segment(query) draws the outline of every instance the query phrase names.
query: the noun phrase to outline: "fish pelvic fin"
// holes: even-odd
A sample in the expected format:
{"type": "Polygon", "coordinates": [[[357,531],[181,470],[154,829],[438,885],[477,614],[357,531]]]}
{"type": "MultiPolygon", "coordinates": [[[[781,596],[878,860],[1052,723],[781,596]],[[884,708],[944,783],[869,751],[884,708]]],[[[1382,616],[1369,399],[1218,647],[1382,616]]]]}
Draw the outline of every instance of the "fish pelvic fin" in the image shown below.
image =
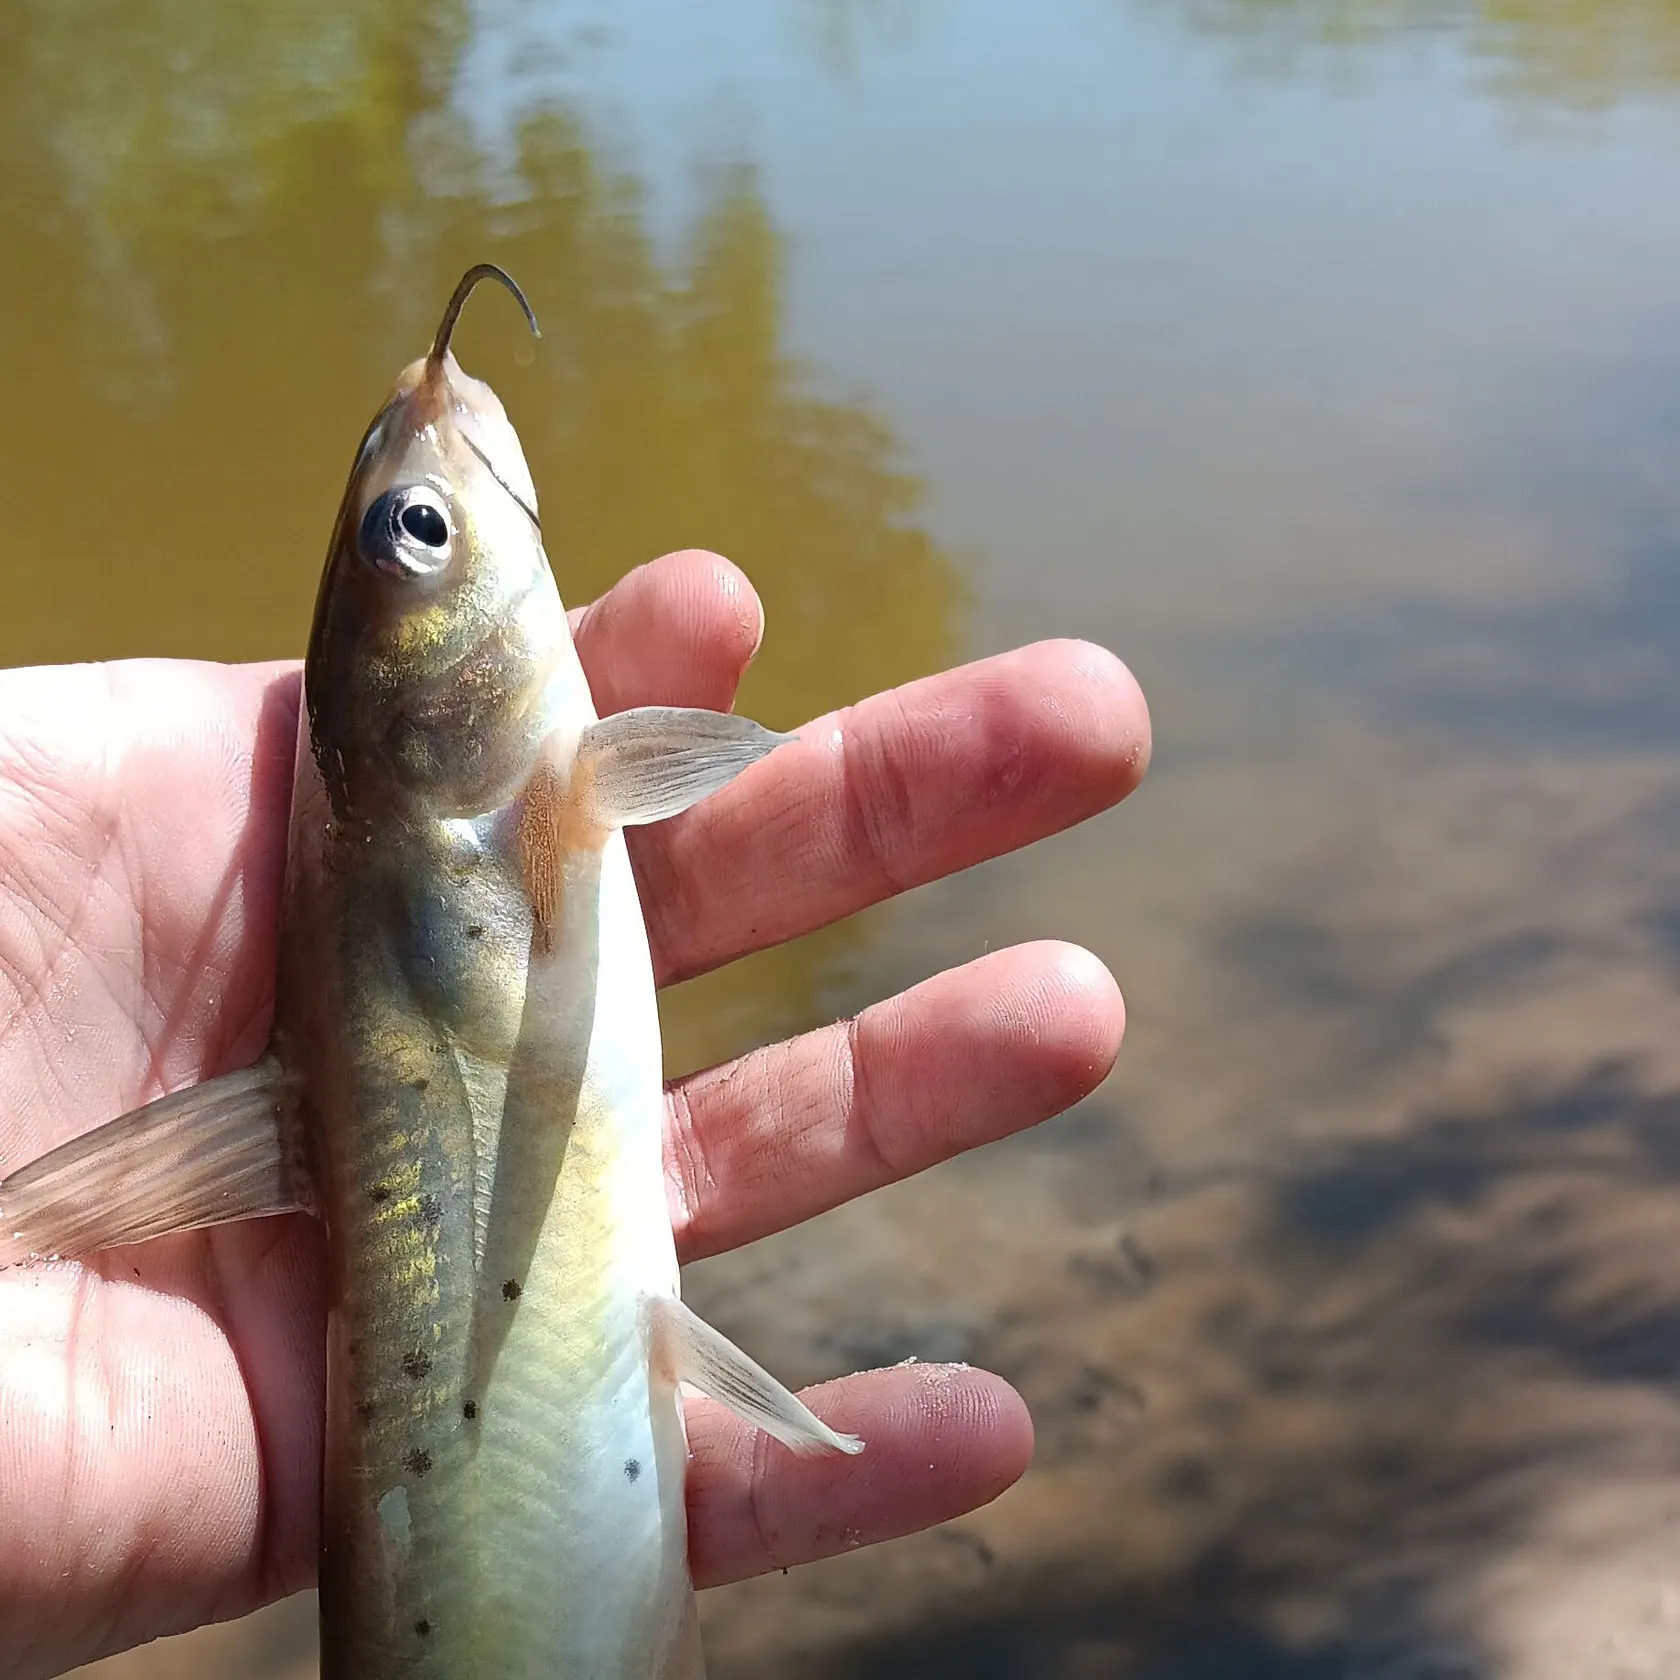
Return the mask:
{"type": "Polygon", "coordinates": [[[793,736],[774,732],[747,718],[699,709],[671,707],[641,707],[618,713],[587,727],[579,738],[577,761],[596,820],[607,829],[650,823],[673,817],[714,792],[793,736]]]}
{"type": "Polygon", "coordinates": [[[0,1267],[36,1258],[80,1255],[190,1229],[311,1207],[312,1195],[291,1128],[289,1086],[277,1062],[267,1058],[253,1067],[168,1095],[67,1142],[0,1180],[0,1267]]]}
{"type": "Polygon", "coordinates": [[[799,1454],[861,1453],[865,1444],[858,1437],[837,1432],[817,1417],[794,1394],[674,1296],[649,1296],[644,1298],[654,1359],[673,1381],[687,1383],[799,1454]]]}

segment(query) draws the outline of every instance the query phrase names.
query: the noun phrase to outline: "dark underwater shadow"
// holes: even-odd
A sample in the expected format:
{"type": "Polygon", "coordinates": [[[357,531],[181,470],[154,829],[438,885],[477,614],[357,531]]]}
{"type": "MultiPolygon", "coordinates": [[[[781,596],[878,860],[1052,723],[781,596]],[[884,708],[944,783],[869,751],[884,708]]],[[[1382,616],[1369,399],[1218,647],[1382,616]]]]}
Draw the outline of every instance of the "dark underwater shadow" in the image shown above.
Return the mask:
{"type": "MultiPolygon", "coordinates": [[[[1634,1064],[1606,1059],[1563,1081],[1514,1091],[1488,1108],[1418,1114],[1399,1135],[1318,1149],[1244,1194],[1256,1224],[1245,1241],[1226,1232],[1232,1186],[1208,1185],[1165,1200],[1150,1217],[1169,1235],[1126,1277],[1081,1270],[1070,1291],[1079,1300],[1049,1321],[1016,1325],[961,1349],[1015,1379],[1035,1403],[1043,1473],[1064,1487],[1070,1550],[1011,1557],[961,1525],[945,1538],[976,1553],[971,1585],[872,1635],[800,1653],[801,1672],[827,1680],[1085,1680],[1490,1680],[1501,1671],[1457,1589],[1524,1543],[1546,1510],[1583,1487],[1680,1470],[1680,1429],[1652,1428],[1642,1396],[1674,1394],[1680,1374],[1680,1273],[1652,1237],[1680,1228],[1680,1090],[1650,1087],[1634,1064]],[[1186,1536],[1169,1561],[1138,1568],[1139,1534],[1152,1526],[1186,1536]],[[1052,1345],[1082,1350],[1089,1380],[1081,1393],[1065,1368],[1044,1365],[1052,1345]],[[1156,1355],[1169,1334],[1180,1387],[1172,1394],[1156,1355]],[[1110,1524],[1078,1510],[1107,1502],[1110,1524]]],[[[753,1680],[777,1670],[749,1663],[718,1673],[753,1680]]],[[[890,1600],[892,1568],[874,1571],[890,1600]]]]}

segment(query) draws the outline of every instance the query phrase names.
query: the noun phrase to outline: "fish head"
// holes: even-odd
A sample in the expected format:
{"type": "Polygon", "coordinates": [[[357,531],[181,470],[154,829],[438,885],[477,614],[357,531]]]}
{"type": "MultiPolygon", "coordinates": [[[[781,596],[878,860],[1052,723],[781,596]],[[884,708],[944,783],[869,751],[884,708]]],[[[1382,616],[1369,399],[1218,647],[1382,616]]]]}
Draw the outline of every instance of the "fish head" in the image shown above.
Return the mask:
{"type": "Polygon", "coordinates": [[[518,289],[498,270],[480,264],[457,287],[430,353],[407,367],[363,439],[341,503],[317,600],[305,672],[305,699],[310,746],[337,815],[367,817],[410,806],[433,816],[471,816],[496,808],[524,783],[549,728],[548,698],[556,669],[576,661],[564,612],[541,539],[535,489],[518,437],[492,388],[462,371],[448,344],[464,296],[488,273],[504,280],[531,316],[518,289]]]}

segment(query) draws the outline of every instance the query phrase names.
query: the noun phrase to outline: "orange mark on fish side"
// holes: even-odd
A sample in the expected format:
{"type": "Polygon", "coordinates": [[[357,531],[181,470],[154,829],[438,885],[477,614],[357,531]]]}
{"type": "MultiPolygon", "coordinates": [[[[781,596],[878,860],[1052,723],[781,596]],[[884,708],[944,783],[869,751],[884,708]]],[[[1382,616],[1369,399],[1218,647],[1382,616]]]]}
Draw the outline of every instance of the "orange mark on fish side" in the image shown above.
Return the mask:
{"type": "Polygon", "coordinates": [[[518,856],[520,871],[535,922],[539,950],[549,951],[563,900],[565,861],[569,853],[601,849],[609,832],[595,817],[592,776],[585,762],[575,762],[570,782],[564,782],[553,764],[544,759],[535,770],[522,797],[518,834],[518,856]]]}

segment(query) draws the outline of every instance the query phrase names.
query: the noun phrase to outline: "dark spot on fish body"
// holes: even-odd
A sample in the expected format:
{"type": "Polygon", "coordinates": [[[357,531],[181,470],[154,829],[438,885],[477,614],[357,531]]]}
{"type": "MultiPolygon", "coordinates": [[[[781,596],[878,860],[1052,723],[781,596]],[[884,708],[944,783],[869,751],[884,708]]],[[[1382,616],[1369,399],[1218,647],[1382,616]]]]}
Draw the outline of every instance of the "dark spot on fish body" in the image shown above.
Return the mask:
{"type": "Polygon", "coordinates": [[[478,1406],[476,1401],[468,1400],[463,1404],[462,1415],[468,1421],[475,1421],[478,1416],[478,1406]]]}
{"type": "Polygon", "coordinates": [[[436,1228],[441,1222],[443,1215],[442,1205],[438,1197],[426,1193],[419,1198],[417,1205],[419,1223],[426,1229],[436,1228]]]}
{"type": "Polygon", "coordinates": [[[522,1288],[516,1279],[507,1279],[502,1285],[502,1295],[504,1300],[510,1302],[517,1301],[523,1293],[522,1288]]]}
{"type": "Polygon", "coordinates": [[[638,1459],[630,1458],[625,1461],[624,1472],[627,1481],[633,1483],[637,1481],[641,1473],[641,1467],[638,1459]]]}
{"type": "Polygon", "coordinates": [[[422,1476],[428,1473],[432,1467],[433,1461],[430,1454],[423,1449],[414,1449],[404,1459],[405,1468],[414,1476],[422,1476]]]}
{"type": "Polygon", "coordinates": [[[377,1404],[369,1399],[357,1403],[355,1410],[357,1418],[362,1425],[366,1426],[372,1423],[377,1414],[377,1404]]]}
{"type": "Polygon", "coordinates": [[[486,931],[484,925],[475,923],[468,926],[465,931],[469,939],[478,940],[484,938],[486,931]]]}
{"type": "Polygon", "coordinates": [[[430,1372],[432,1363],[430,1356],[423,1350],[417,1349],[404,1355],[401,1363],[404,1374],[414,1381],[422,1380],[430,1372]]]}
{"type": "Polygon", "coordinates": [[[412,1081],[412,1089],[417,1093],[423,1093],[429,1089],[430,1080],[425,1077],[418,1077],[412,1081]]]}
{"type": "Polygon", "coordinates": [[[422,1638],[428,1637],[431,1632],[431,1625],[428,1619],[423,1618],[416,1620],[413,1625],[415,1633],[422,1638]]]}
{"type": "Polygon", "coordinates": [[[369,1192],[370,1201],[375,1205],[383,1205],[389,1198],[392,1192],[387,1185],[379,1184],[372,1187],[369,1192]]]}

